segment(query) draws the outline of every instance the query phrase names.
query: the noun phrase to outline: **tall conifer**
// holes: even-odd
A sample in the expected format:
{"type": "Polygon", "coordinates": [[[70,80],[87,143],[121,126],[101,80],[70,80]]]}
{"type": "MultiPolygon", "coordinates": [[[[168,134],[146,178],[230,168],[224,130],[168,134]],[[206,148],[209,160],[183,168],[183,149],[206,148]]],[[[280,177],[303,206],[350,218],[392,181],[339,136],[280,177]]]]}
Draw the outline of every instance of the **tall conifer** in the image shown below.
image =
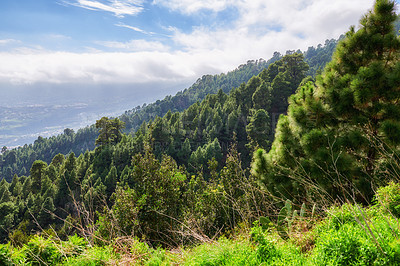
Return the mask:
{"type": "Polygon", "coordinates": [[[272,149],[268,154],[260,150],[255,153],[252,172],[264,182],[270,191],[289,198],[298,197],[303,201],[305,195],[312,195],[310,189],[318,187],[322,193],[326,193],[335,198],[346,198],[355,196],[360,200],[369,200],[372,193],[372,183],[384,181],[378,179],[377,166],[382,160],[382,155],[374,141],[379,140],[396,148],[400,141],[400,60],[400,42],[394,30],[393,23],[396,18],[393,1],[385,0],[377,0],[373,9],[361,19],[358,32],[353,26],[339,45],[332,59],[315,85],[311,82],[299,88],[291,98],[287,116],[281,116],[272,149]]]}

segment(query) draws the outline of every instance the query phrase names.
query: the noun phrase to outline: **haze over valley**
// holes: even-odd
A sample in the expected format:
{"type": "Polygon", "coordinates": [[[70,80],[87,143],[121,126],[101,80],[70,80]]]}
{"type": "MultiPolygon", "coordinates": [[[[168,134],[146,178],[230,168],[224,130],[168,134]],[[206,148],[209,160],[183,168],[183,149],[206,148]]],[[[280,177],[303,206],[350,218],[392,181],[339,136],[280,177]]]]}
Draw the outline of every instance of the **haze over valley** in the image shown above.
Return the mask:
{"type": "Polygon", "coordinates": [[[10,90],[5,90],[0,99],[0,147],[6,146],[9,148],[31,143],[39,137],[47,137],[59,134],[63,132],[65,128],[77,129],[92,125],[98,119],[104,116],[119,116],[125,112],[139,105],[141,106],[145,103],[149,103],[163,98],[168,94],[175,93],[177,89],[187,86],[186,84],[178,85],[174,83],[174,87],[169,87],[164,84],[138,84],[124,85],[86,86],[83,84],[72,85],[42,84],[41,87],[25,87],[9,86],[10,90]]]}

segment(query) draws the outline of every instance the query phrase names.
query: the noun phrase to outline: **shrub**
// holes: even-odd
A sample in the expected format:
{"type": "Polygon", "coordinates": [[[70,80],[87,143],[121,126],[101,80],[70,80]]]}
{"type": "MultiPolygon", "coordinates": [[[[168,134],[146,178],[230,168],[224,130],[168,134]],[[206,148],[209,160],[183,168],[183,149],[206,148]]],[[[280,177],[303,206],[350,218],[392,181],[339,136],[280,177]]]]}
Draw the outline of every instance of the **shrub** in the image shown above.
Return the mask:
{"type": "Polygon", "coordinates": [[[34,236],[26,245],[26,250],[25,250],[27,261],[31,265],[51,265],[61,261],[61,254],[51,239],[46,239],[41,236],[34,236]]]}
{"type": "Polygon", "coordinates": [[[339,207],[335,206],[331,207],[327,212],[327,217],[322,223],[316,230],[321,231],[338,230],[345,224],[350,224],[357,225],[357,220],[361,221],[364,220],[363,216],[360,211],[362,207],[355,205],[348,204],[346,203],[339,207]]]}
{"type": "Polygon", "coordinates": [[[388,211],[393,215],[398,218],[400,218],[400,183],[398,183],[390,182],[388,186],[383,187],[379,188],[376,194],[376,202],[379,208],[380,206],[383,211],[388,211]]]}
{"type": "Polygon", "coordinates": [[[359,227],[350,224],[346,224],[337,230],[330,230],[321,235],[317,241],[316,248],[316,264],[321,265],[372,265],[378,256],[376,245],[367,238],[365,236],[365,232],[359,227]]]}
{"type": "Polygon", "coordinates": [[[8,244],[0,244],[0,265],[9,266],[9,265],[13,265],[13,261],[11,259],[10,245],[8,244]]]}
{"type": "Polygon", "coordinates": [[[258,244],[256,249],[257,259],[261,262],[267,262],[274,259],[275,257],[279,257],[281,256],[273,242],[268,239],[267,238],[262,228],[262,227],[257,226],[253,228],[252,227],[251,236],[253,241],[258,244]]]}
{"type": "Polygon", "coordinates": [[[61,246],[63,253],[66,257],[70,257],[77,256],[83,253],[88,244],[87,243],[83,238],[79,237],[75,234],[76,235],[70,236],[68,237],[68,241],[61,242],[61,246]]]}
{"type": "Polygon", "coordinates": [[[221,238],[218,242],[211,244],[207,243],[196,247],[192,250],[185,263],[185,265],[256,265],[256,254],[254,250],[248,242],[244,241],[235,241],[229,240],[225,238],[221,238]]]}
{"type": "Polygon", "coordinates": [[[313,254],[313,262],[318,265],[400,265],[400,251],[399,242],[400,231],[398,227],[398,221],[394,218],[389,216],[384,212],[378,212],[372,209],[362,209],[357,206],[346,204],[341,207],[332,208],[326,220],[315,230],[317,234],[316,245],[313,254]]]}
{"type": "Polygon", "coordinates": [[[91,266],[112,265],[116,264],[115,262],[117,258],[112,250],[112,248],[108,246],[106,247],[99,247],[95,246],[85,250],[80,256],[69,258],[65,261],[64,260],[63,265],[74,266],[91,266]]]}

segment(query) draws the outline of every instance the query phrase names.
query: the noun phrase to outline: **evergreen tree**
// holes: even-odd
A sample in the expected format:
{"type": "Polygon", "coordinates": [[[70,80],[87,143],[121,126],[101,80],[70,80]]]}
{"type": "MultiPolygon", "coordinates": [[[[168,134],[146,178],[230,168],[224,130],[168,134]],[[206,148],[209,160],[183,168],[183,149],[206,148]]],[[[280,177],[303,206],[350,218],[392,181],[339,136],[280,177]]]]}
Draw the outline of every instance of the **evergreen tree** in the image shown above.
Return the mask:
{"type": "Polygon", "coordinates": [[[44,162],[40,160],[38,160],[34,162],[31,168],[30,173],[32,183],[32,187],[31,188],[34,194],[40,192],[41,188],[42,177],[44,177],[44,173],[46,168],[47,168],[47,163],[44,162]]]}
{"type": "Polygon", "coordinates": [[[9,190],[9,186],[10,186],[8,182],[4,179],[2,179],[0,183],[0,198],[1,198],[5,191],[9,190]]]}
{"type": "Polygon", "coordinates": [[[382,155],[374,142],[378,140],[397,146],[400,142],[400,108],[398,104],[400,93],[398,89],[400,85],[400,42],[393,29],[393,23],[396,18],[393,1],[378,0],[373,9],[361,21],[361,28],[356,32],[353,27],[339,44],[334,56],[315,85],[311,81],[299,89],[295,95],[291,97],[288,116],[281,116],[271,151],[267,154],[261,150],[256,152],[252,169],[254,174],[261,178],[272,193],[290,198],[299,197],[303,202],[305,196],[312,196],[312,188],[320,188],[319,193],[327,193],[334,197],[346,198],[355,195],[362,201],[369,200],[372,193],[371,185],[378,175],[378,158],[382,155]]]}
{"type": "Polygon", "coordinates": [[[76,192],[77,187],[76,176],[76,159],[74,153],[71,153],[67,158],[64,163],[63,169],[61,170],[60,179],[58,185],[57,194],[55,198],[56,207],[60,207],[64,208],[67,203],[71,201],[73,196],[76,196],[74,192],[76,192]]]}
{"type": "Polygon", "coordinates": [[[27,177],[24,182],[23,184],[22,191],[22,195],[25,200],[27,196],[31,193],[32,193],[31,186],[32,188],[32,182],[30,177],[27,177]]]}
{"type": "Polygon", "coordinates": [[[106,187],[106,191],[108,198],[114,192],[117,184],[117,170],[115,166],[112,166],[108,174],[105,179],[104,184],[106,187]]]}
{"type": "Polygon", "coordinates": [[[117,118],[113,119],[110,119],[106,117],[102,117],[101,119],[96,121],[96,128],[100,129],[99,133],[99,137],[96,140],[95,144],[100,146],[110,144],[115,144],[119,142],[121,140],[122,136],[122,130],[125,126],[124,123],[117,118]]]}
{"type": "Polygon", "coordinates": [[[38,221],[40,225],[41,226],[45,226],[51,224],[54,220],[54,214],[55,208],[53,203],[53,199],[51,197],[47,197],[44,201],[41,207],[38,217],[38,221]]]}
{"type": "Polygon", "coordinates": [[[249,142],[248,146],[253,150],[256,148],[260,148],[267,149],[269,144],[270,126],[270,119],[267,112],[263,109],[258,109],[250,118],[250,122],[247,126],[246,129],[248,136],[249,142]]]}

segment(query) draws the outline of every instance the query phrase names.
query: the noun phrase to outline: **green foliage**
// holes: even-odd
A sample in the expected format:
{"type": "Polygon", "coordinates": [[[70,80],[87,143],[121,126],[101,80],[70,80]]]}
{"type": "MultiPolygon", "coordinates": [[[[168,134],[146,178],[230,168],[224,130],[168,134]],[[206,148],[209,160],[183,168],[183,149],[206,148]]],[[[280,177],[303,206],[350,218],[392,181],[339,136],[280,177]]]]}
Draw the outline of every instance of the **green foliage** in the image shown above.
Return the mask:
{"type": "Polygon", "coordinates": [[[9,266],[15,265],[14,264],[11,258],[10,245],[8,244],[0,244],[0,265],[9,266]]]}
{"type": "Polygon", "coordinates": [[[246,131],[248,135],[250,142],[248,145],[254,149],[259,148],[267,149],[269,146],[269,142],[267,136],[269,136],[271,131],[270,124],[270,119],[268,113],[263,109],[259,109],[251,116],[249,124],[246,127],[246,131]]]}
{"type": "MultiPolygon", "coordinates": [[[[399,42],[393,35],[388,21],[393,20],[391,2],[382,0],[377,3],[374,10],[363,19],[360,31],[350,31],[344,41],[339,44],[334,60],[316,81],[305,74],[317,72],[315,65],[309,68],[305,60],[322,66],[335,45],[334,40],[304,54],[290,50],[283,58],[278,52],[270,61],[249,62],[232,74],[204,77],[186,91],[114,119],[102,118],[96,122],[99,132],[93,127],[83,134],[67,130],[59,137],[46,139],[39,137],[35,144],[12,150],[3,149],[0,159],[1,174],[14,178],[10,184],[3,178],[0,184],[0,241],[11,239],[14,245],[25,245],[24,250],[34,250],[50,263],[66,260],[77,265],[89,262],[90,252],[82,238],[74,237],[65,242],[28,236],[50,227],[63,239],[74,233],[83,235],[93,242],[93,231],[102,246],[119,238],[136,237],[154,246],[176,246],[208,241],[220,235],[235,236],[237,227],[250,228],[254,221],[259,220],[261,227],[255,230],[253,242],[242,241],[238,246],[231,240],[221,240],[221,251],[209,262],[205,257],[202,263],[234,263],[232,255],[239,265],[248,259],[250,263],[284,264],[304,261],[297,249],[281,239],[295,238],[300,229],[308,230],[307,217],[304,202],[325,202],[347,198],[354,187],[357,199],[367,203],[372,194],[372,180],[378,183],[386,181],[387,173],[397,169],[384,167],[389,163],[371,143],[382,140],[381,149],[393,148],[392,162],[396,162],[400,132],[398,100],[399,42]],[[75,151],[74,143],[84,143],[83,136],[98,135],[97,148],[89,152],[85,145],[75,151]],[[287,112],[279,118],[274,142],[268,154],[277,115],[287,112]],[[131,130],[138,131],[133,135],[122,135],[123,122],[131,130]],[[253,176],[249,174],[250,154],[257,149],[252,167],[253,176]],[[258,187],[259,180],[270,191],[270,195],[258,187]],[[283,207],[276,197],[288,199],[283,207]],[[286,255],[280,244],[291,252],[286,255]],[[229,252],[232,245],[237,254],[229,252]]],[[[367,243],[368,252],[355,254],[346,263],[360,258],[363,262],[369,251],[379,261],[384,258],[375,254],[371,244],[355,229],[357,233],[341,231],[361,223],[363,231],[369,231],[363,212],[354,216],[351,212],[362,207],[346,205],[336,210],[332,209],[324,228],[342,241],[347,233],[353,236],[332,256],[327,253],[334,244],[321,241],[318,258],[327,263],[334,257],[367,243]]],[[[382,213],[398,215],[398,188],[394,186],[377,191],[382,213]]],[[[173,263],[167,251],[143,246],[151,255],[141,262],[151,264],[173,263]]],[[[99,264],[115,259],[107,246],[94,252],[104,259],[92,263],[99,264]]],[[[385,249],[395,254],[389,261],[393,261],[397,250],[385,249]]],[[[27,253],[28,260],[34,261],[34,256],[27,253]]]]}
{"type": "Polygon", "coordinates": [[[134,189],[118,187],[113,196],[114,203],[111,210],[106,210],[104,214],[100,216],[97,225],[97,234],[100,238],[101,241],[95,241],[97,242],[110,241],[118,237],[125,236],[134,236],[138,234],[139,225],[138,216],[140,210],[145,205],[146,195],[139,197],[134,189]]]}
{"type": "Polygon", "coordinates": [[[339,40],[331,39],[325,41],[324,45],[319,44],[316,48],[314,47],[309,47],[305,53],[304,52],[305,61],[310,67],[307,74],[314,77],[322,72],[326,64],[330,62],[332,58],[332,56],[339,41],[343,39],[345,35],[341,35],[339,40]]]}
{"type": "Polygon", "coordinates": [[[99,129],[99,135],[95,142],[96,145],[101,145],[99,146],[110,144],[116,144],[121,140],[122,136],[122,130],[125,126],[125,123],[121,121],[117,118],[113,119],[110,119],[106,117],[103,117],[99,120],[97,120],[95,126],[99,129]]]}
{"type": "Polygon", "coordinates": [[[153,241],[160,241],[168,233],[167,230],[177,224],[176,219],[182,216],[182,188],[186,179],[185,173],[177,167],[176,163],[172,158],[165,156],[160,163],[150,151],[148,146],[143,155],[137,154],[132,161],[133,169],[125,181],[125,187],[118,187],[112,197],[113,205],[110,211],[106,211],[104,215],[100,217],[98,233],[104,240],[109,240],[119,236],[136,236],[153,241]]]}
{"type": "Polygon", "coordinates": [[[8,181],[11,181],[13,175],[24,176],[28,174],[27,169],[29,170],[34,162],[37,160],[41,160],[49,164],[57,154],[61,154],[66,155],[73,151],[76,154],[81,154],[88,150],[93,150],[95,147],[94,142],[98,134],[98,130],[93,126],[80,129],[75,133],[75,132],[68,130],[57,136],[46,138],[39,137],[33,144],[26,145],[11,150],[7,150],[4,154],[0,154],[0,162],[2,158],[6,158],[5,162],[0,165],[0,178],[4,178],[8,181]],[[8,169],[10,169],[9,173],[7,173],[8,169]]]}
{"type": "Polygon", "coordinates": [[[270,64],[281,58],[281,54],[277,53],[270,60],[266,61],[261,59],[256,61],[249,61],[236,69],[226,74],[214,75],[205,75],[197,80],[191,87],[183,91],[179,92],[174,96],[168,96],[163,99],[142,107],[139,106],[125,113],[120,119],[125,122],[128,130],[135,132],[139,129],[143,122],[147,122],[153,119],[157,116],[162,117],[170,110],[173,112],[182,112],[198,101],[202,101],[209,94],[215,94],[220,90],[225,93],[227,93],[231,90],[240,86],[240,84],[248,82],[252,77],[257,75],[270,64]]]}
{"type": "MultiPolygon", "coordinates": [[[[102,265],[130,263],[136,265],[295,265],[398,265],[400,261],[400,249],[398,219],[385,210],[385,205],[400,194],[397,184],[393,183],[380,189],[375,205],[368,208],[357,205],[347,204],[330,208],[327,212],[325,218],[310,232],[313,236],[313,244],[305,251],[291,241],[280,238],[275,230],[271,227],[266,230],[256,222],[249,234],[245,232],[233,238],[221,237],[217,240],[195,246],[189,249],[181,248],[180,252],[159,248],[152,248],[146,243],[137,239],[121,238],[112,240],[115,246],[91,246],[82,238],[75,235],[70,237],[65,241],[35,236],[23,248],[14,248],[10,245],[0,245],[0,265],[102,265]],[[123,241],[128,242],[127,249],[122,248],[123,241]]],[[[287,201],[281,212],[281,221],[293,218],[295,211],[291,202],[287,201]]],[[[299,214],[307,212],[303,204],[296,219],[302,219],[307,222],[313,222],[299,214]]],[[[263,216],[261,224],[270,222],[268,218],[263,216]]],[[[125,192],[122,188],[120,193],[125,192]]],[[[127,190],[133,193],[132,189],[127,190]]],[[[121,205],[129,204],[126,202],[121,205]]],[[[301,231],[297,233],[306,233],[301,231]]]]}
{"type": "Polygon", "coordinates": [[[150,257],[142,264],[150,266],[163,265],[174,265],[174,256],[165,250],[159,248],[155,250],[151,250],[150,257]]]}
{"type": "MultiPolygon", "coordinates": [[[[301,206],[300,210],[294,210],[291,200],[286,200],[285,206],[281,208],[277,216],[276,225],[275,225],[277,232],[282,239],[288,240],[292,232],[295,228],[295,224],[301,222],[305,219],[306,207],[307,206],[303,203],[301,206]]],[[[264,231],[275,226],[268,218],[264,217],[260,217],[260,223],[264,231]]],[[[311,218],[313,217],[308,217],[311,218]]]]}
{"type": "Polygon", "coordinates": [[[251,233],[252,237],[251,241],[241,238],[230,240],[222,237],[217,242],[203,244],[192,249],[185,259],[183,265],[304,265],[306,261],[297,248],[289,244],[280,245],[272,236],[264,234],[263,230],[259,227],[254,227],[251,233]]]}
{"type": "MultiPolygon", "coordinates": [[[[254,76],[260,75],[264,81],[266,73],[260,74],[266,67],[283,58],[281,54],[276,51],[268,61],[263,60],[249,61],[236,69],[225,74],[215,75],[206,75],[199,79],[189,88],[177,93],[175,96],[168,96],[164,99],[148,105],[139,106],[127,112],[118,118],[126,124],[126,133],[142,131],[141,127],[144,122],[148,122],[152,120],[157,116],[161,117],[167,114],[169,110],[172,112],[181,112],[187,109],[198,101],[204,100],[208,94],[215,94],[219,91],[224,93],[228,93],[234,88],[239,87],[242,83],[246,83],[254,76]]],[[[66,155],[72,152],[76,154],[77,156],[95,148],[95,141],[99,134],[98,130],[94,125],[80,129],[76,132],[68,128],[60,135],[48,138],[38,137],[34,144],[25,145],[16,149],[9,150],[7,147],[3,147],[0,157],[0,178],[4,178],[10,181],[14,174],[21,176],[28,174],[26,170],[31,168],[32,164],[35,160],[41,160],[49,164],[54,156],[58,154],[66,155]]],[[[336,45],[336,40],[327,40],[324,46],[320,45],[317,48],[311,47],[304,53],[306,62],[310,65],[310,69],[309,74],[314,75],[317,69],[322,69],[325,64],[330,60],[333,49],[336,45]]],[[[272,88],[270,85],[272,79],[267,82],[263,82],[254,93],[252,98],[255,109],[270,110],[271,94],[272,88]]],[[[272,72],[278,72],[280,66],[275,65],[272,72]]],[[[174,157],[181,165],[182,155],[180,158],[174,157]]],[[[270,76],[275,77],[278,73],[271,73],[270,76]]],[[[286,107],[282,106],[282,110],[286,111],[286,107]]],[[[293,54],[289,50],[287,54],[293,54]]],[[[211,137],[213,140],[216,136],[211,137]]],[[[196,146],[192,151],[198,147],[196,146]]]]}
{"type": "Polygon", "coordinates": [[[261,216],[259,219],[259,224],[260,224],[263,231],[265,231],[269,229],[274,226],[274,225],[268,217],[261,216]]]}
{"type": "Polygon", "coordinates": [[[32,186],[31,188],[33,193],[38,193],[41,189],[41,183],[42,175],[44,174],[44,170],[47,166],[47,163],[39,160],[33,163],[30,171],[30,175],[32,182],[32,186]]]}
{"type": "Polygon", "coordinates": [[[257,245],[256,253],[257,255],[257,259],[262,262],[267,263],[271,263],[277,257],[281,257],[281,255],[276,246],[265,234],[261,227],[253,227],[251,233],[252,241],[253,241],[258,244],[257,245]]]}
{"type": "Polygon", "coordinates": [[[117,257],[114,253],[111,247],[108,246],[104,247],[98,247],[96,246],[89,249],[87,249],[79,256],[66,259],[62,264],[62,265],[75,266],[99,266],[111,264],[117,259],[117,257]]]}
{"type": "Polygon", "coordinates": [[[60,262],[62,258],[60,252],[57,248],[54,242],[50,239],[46,239],[41,236],[34,236],[26,245],[26,251],[25,249],[26,257],[26,262],[32,265],[43,265],[54,264],[60,262]]]}
{"type": "Polygon", "coordinates": [[[382,187],[377,190],[376,197],[376,201],[378,206],[380,206],[382,211],[387,212],[398,218],[400,218],[400,184],[398,183],[391,182],[388,186],[382,187]]]}
{"type": "Polygon", "coordinates": [[[64,241],[60,243],[60,249],[61,249],[64,256],[68,258],[73,257],[79,256],[80,255],[87,249],[88,245],[88,244],[83,238],[79,237],[75,234],[76,235],[68,236],[68,241],[64,241]]]}
{"type": "Polygon", "coordinates": [[[29,221],[25,220],[21,222],[16,229],[12,231],[9,235],[10,242],[15,246],[17,247],[21,247],[29,242],[29,241],[32,236],[29,235],[29,221]]]}
{"type": "Polygon", "coordinates": [[[312,258],[314,263],[318,265],[397,265],[400,261],[400,250],[398,247],[398,239],[399,231],[396,225],[397,221],[386,215],[372,210],[366,210],[358,206],[346,204],[342,207],[338,207],[331,210],[326,220],[318,227],[315,230],[318,234],[312,258]]]}
{"type": "Polygon", "coordinates": [[[187,258],[184,265],[259,265],[259,262],[256,257],[249,243],[236,241],[232,241],[227,239],[221,238],[217,243],[211,244],[204,244],[199,246],[192,250],[192,255],[187,258]]]}

